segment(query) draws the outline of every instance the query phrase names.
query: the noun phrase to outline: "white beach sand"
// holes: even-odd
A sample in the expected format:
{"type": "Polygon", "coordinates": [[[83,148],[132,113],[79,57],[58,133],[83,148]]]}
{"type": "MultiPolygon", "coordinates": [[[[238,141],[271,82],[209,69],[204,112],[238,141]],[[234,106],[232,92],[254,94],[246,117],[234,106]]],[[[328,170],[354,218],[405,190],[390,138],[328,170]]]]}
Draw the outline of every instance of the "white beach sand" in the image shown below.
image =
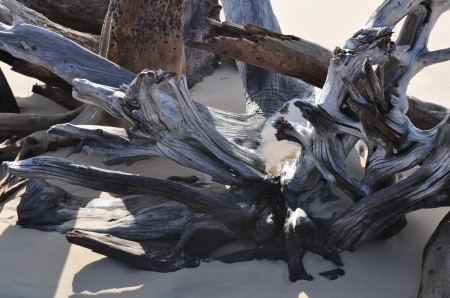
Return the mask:
{"type": "MultiPolygon", "coordinates": [[[[0,205],[0,297],[86,297],[90,296],[109,297],[303,297],[317,298],[331,297],[416,297],[421,275],[421,257],[423,248],[429,237],[448,209],[421,210],[407,215],[409,225],[396,236],[386,241],[371,241],[352,252],[341,253],[346,274],[334,281],[329,281],[317,273],[336,268],[333,264],[309,252],[304,259],[306,270],[316,279],[312,282],[300,281],[292,284],[288,279],[287,265],[283,262],[255,261],[228,265],[217,262],[201,264],[199,268],[182,270],[165,274],[137,270],[78,246],[70,245],[62,234],[23,229],[15,224],[17,217],[15,209],[24,190],[0,205]]],[[[273,7],[284,33],[296,35],[331,49],[340,45],[363,25],[380,1],[333,0],[273,0],[273,7]]],[[[213,75],[191,89],[194,100],[219,108],[236,112],[244,112],[245,108],[240,80],[237,71],[232,62],[225,60],[213,75]]],[[[450,64],[444,63],[423,71],[411,83],[409,93],[419,98],[450,107],[448,96],[450,64]]],[[[36,81],[9,71],[9,66],[2,64],[1,68],[5,73],[24,113],[59,113],[65,110],[49,100],[31,93],[31,86],[36,81]]],[[[176,174],[183,176],[195,172],[160,158],[155,158],[129,166],[116,166],[109,169],[141,174],[161,178],[176,174]]],[[[450,24],[450,15],[442,18],[430,39],[430,50],[449,47],[449,37],[445,30],[450,24]]],[[[77,195],[92,197],[104,196],[108,194],[50,181],[77,195]]],[[[101,158],[75,154],[69,159],[99,167],[106,168],[101,162],[101,158]]],[[[295,146],[288,146],[287,141],[268,143],[272,151],[281,149],[288,153],[273,158],[278,159],[289,153],[295,146]]],[[[71,149],[65,148],[49,155],[66,158],[71,149]]],[[[244,242],[232,245],[242,247],[249,244],[244,242]]],[[[266,131],[269,138],[272,132],[266,131]]]]}

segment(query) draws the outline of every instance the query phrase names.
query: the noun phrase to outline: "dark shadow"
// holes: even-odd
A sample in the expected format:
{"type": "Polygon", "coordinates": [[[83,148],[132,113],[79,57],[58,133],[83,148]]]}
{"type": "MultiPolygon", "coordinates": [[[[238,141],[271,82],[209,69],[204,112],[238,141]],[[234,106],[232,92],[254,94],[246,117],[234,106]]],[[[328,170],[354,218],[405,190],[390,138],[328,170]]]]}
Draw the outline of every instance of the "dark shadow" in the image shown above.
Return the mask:
{"type": "Polygon", "coordinates": [[[144,284],[147,280],[137,273],[141,272],[141,270],[129,267],[110,258],[104,258],[87,265],[75,275],[72,284],[72,289],[74,293],[80,293],[86,291],[92,293],[96,293],[105,290],[138,286],[144,284]],[[127,279],[121,278],[124,276],[136,276],[132,280],[127,278],[127,279]],[[104,274],[107,272],[112,272],[115,274],[104,274]]]}

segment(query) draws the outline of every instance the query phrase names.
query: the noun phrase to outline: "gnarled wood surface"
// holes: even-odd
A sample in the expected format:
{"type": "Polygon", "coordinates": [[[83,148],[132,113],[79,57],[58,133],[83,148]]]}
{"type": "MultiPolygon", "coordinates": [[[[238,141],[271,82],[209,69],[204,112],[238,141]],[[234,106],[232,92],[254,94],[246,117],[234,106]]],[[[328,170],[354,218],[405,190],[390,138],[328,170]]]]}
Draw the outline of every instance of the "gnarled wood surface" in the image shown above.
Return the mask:
{"type": "MultiPolygon", "coordinates": [[[[322,88],[325,83],[330,60],[333,55],[332,52],[316,44],[295,36],[286,36],[259,26],[247,23],[240,25],[229,22],[218,23],[210,19],[210,23],[214,26],[202,39],[190,39],[185,42],[187,46],[218,53],[225,57],[238,60],[249,64],[290,76],[298,78],[311,85],[322,88]]],[[[448,110],[441,106],[424,102],[408,96],[409,109],[406,114],[417,128],[424,129],[430,129],[434,127],[448,114],[448,110]]],[[[447,61],[448,50],[432,52],[424,63],[434,56],[432,64],[447,61]]],[[[395,69],[395,65],[390,68],[395,69]]]]}
{"type": "MultiPolygon", "coordinates": [[[[153,156],[164,156],[184,165],[208,174],[212,180],[232,186],[228,193],[215,193],[176,181],[189,183],[189,177],[167,181],[98,169],[59,159],[43,157],[3,164],[7,172],[26,178],[41,179],[52,178],[95,189],[123,194],[162,197],[164,204],[171,202],[175,213],[187,210],[197,218],[176,232],[178,243],[171,249],[159,249],[147,244],[141,245],[132,232],[127,236],[119,219],[113,229],[104,223],[93,230],[79,228],[67,233],[68,240],[139,268],[166,272],[194,266],[214,248],[233,239],[253,239],[258,246],[218,258],[229,263],[257,259],[283,260],[288,263],[290,280],[311,279],[302,264],[303,255],[309,250],[338,265],[343,265],[338,253],[343,249],[352,250],[371,238],[391,238],[407,225],[403,215],[414,210],[448,205],[450,119],[442,107],[422,104],[406,97],[407,86],[413,77],[426,66],[448,59],[447,49],[428,52],[427,45],[430,33],[439,16],[450,7],[450,3],[436,0],[425,3],[387,0],[379,7],[366,25],[333,52],[322,92],[313,100],[308,98],[312,90],[297,79],[238,62],[247,102],[247,115],[237,115],[209,108],[193,102],[188,93],[186,79],[172,80],[175,74],[169,71],[142,71],[137,77],[115,66],[51,33],[17,22],[14,27],[1,27],[7,43],[2,46],[12,54],[47,67],[70,81],[87,70],[84,62],[71,61],[60,68],[61,55],[36,42],[35,36],[49,36],[63,48],[89,59],[89,66],[99,65],[101,70],[74,80],[76,99],[101,107],[113,116],[127,118],[133,126],[130,130],[67,125],[57,125],[50,130],[50,135],[81,139],[80,147],[87,153],[106,155],[105,164],[129,163],[153,156]],[[260,158],[252,151],[260,141],[259,133],[268,118],[294,97],[301,98],[295,103],[309,123],[305,124],[291,123],[283,118],[273,121],[277,139],[288,139],[301,145],[295,157],[282,165],[279,177],[267,175],[260,158]],[[365,147],[366,163],[364,176],[356,179],[347,169],[345,160],[356,144],[359,149],[365,147]],[[439,116],[411,121],[406,114],[410,102],[415,103],[416,115],[429,113],[429,108],[442,112],[439,116]],[[391,41],[393,26],[408,14],[397,43],[391,41]],[[399,174],[418,165],[420,169],[410,176],[399,178],[399,174]],[[110,71],[114,78],[99,77],[103,71],[110,71]],[[116,142],[122,153],[112,147],[116,142]],[[166,83],[171,90],[160,88],[166,83]]],[[[76,199],[43,182],[31,181],[20,208],[24,224],[64,231],[60,224],[71,218],[71,207],[53,199],[54,193],[71,202],[79,202],[78,209],[96,207],[85,199],[76,199]],[[42,221],[42,208],[48,213],[58,215],[42,221]],[[47,202],[38,209],[41,200],[47,202]]],[[[284,44],[279,28],[268,1],[250,1],[240,2],[223,0],[227,20],[236,23],[254,23],[259,26],[230,26],[248,39],[251,30],[284,44]]],[[[126,216],[149,212],[148,206],[141,206],[137,212],[120,211],[126,216]]],[[[136,199],[110,200],[113,205],[136,199]]],[[[137,226],[140,236],[152,234],[137,226]]]]}

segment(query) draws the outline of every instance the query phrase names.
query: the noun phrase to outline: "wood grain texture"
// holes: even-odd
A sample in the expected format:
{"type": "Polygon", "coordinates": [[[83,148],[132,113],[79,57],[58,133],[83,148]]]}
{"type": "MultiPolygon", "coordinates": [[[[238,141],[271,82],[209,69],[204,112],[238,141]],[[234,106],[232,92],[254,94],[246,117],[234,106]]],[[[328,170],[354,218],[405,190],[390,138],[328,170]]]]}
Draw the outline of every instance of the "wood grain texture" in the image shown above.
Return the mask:
{"type": "Polygon", "coordinates": [[[22,4],[46,16],[46,17],[54,22],[75,30],[100,35],[104,19],[108,9],[109,0],[83,0],[79,1],[63,0],[17,0],[22,4]]]}
{"type": "Polygon", "coordinates": [[[186,0],[160,1],[152,1],[150,6],[147,0],[113,0],[110,4],[102,32],[101,52],[103,56],[131,71],[137,73],[146,68],[157,69],[162,69],[175,72],[180,76],[186,73],[186,64],[184,52],[183,38],[184,26],[183,12],[187,2],[186,0]]]}
{"type": "Polygon", "coordinates": [[[327,70],[332,53],[319,45],[313,44],[303,39],[293,36],[287,36],[266,29],[256,25],[247,23],[240,25],[225,22],[223,23],[215,22],[211,20],[211,22],[216,28],[202,40],[191,39],[186,41],[187,46],[214,52],[226,57],[240,61],[276,72],[297,78],[316,87],[322,87],[325,81],[327,70]]]}
{"type": "MultiPolygon", "coordinates": [[[[372,238],[391,238],[406,226],[405,214],[418,209],[448,206],[450,120],[444,108],[408,99],[405,92],[412,78],[434,59],[441,62],[447,59],[447,49],[429,53],[427,47],[430,33],[439,16],[450,7],[448,2],[437,0],[430,2],[404,1],[386,1],[379,7],[366,25],[333,51],[322,90],[313,100],[308,98],[313,90],[298,79],[238,62],[247,102],[247,115],[238,115],[213,109],[193,102],[190,97],[185,76],[176,82],[172,71],[142,71],[137,76],[102,59],[51,33],[28,27],[18,20],[13,27],[2,26],[6,42],[2,47],[14,55],[44,65],[75,86],[74,95],[80,100],[101,107],[113,116],[127,118],[134,127],[129,130],[108,128],[100,129],[96,126],[59,125],[50,129],[50,136],[81,139],[79,148],[89,154],[104,154],[106,164],[136,161],[153,156],[163,156],[207,174],[216,182],[232,185],[229,192],[218,193],[195,187],[197,179],[179,177],[167,181],[95,168],[65,160],[47,157],[4,163],[5,171],[26,178],[44,179],[52,178],[102,191],[108,191],[134,197],[111,201],[111,207],[127,217],[131,214],[154,214],[147,201],[179,219],[180,211],[189,220],[194,213],[196,218],[181,227],[175,225],[177,244],[169,249],[156,248],[140,242],[135,236],[164,239],[168,234],[156,236],[138,224],[128,237],[120,219],[112,229],[101,216],[102,210],[86,199],[77,199],[41,182],[30,182],[22,211],[24,221],[40,227],[53,220],[51,229],[64,231],[62,224],[75,213],[63,201],[82,202],[74,207],[83,214],[90,208],[100,222],[97,226],[67,232],[68,240],[139,268],[164,272],[195,266],[212,249],[233,239],[253,239],[258,246],[218,258],[227,263],[257,259],[283,260],[287,262],[290,280],[311,279],[301,260],[308,250],[338,265],[343,265],[338,253],[344,249],[351,251],[372,238]],[[250,148],[256,147],[260,139],[259,132],[267,119],[294,97],[300,98],[294,104],[309,122],[305,124],[291,123],[281,117],[272,124],[278,131],[275,137],[296,142],[301,146],[293,158],[282,163],[279,177],[268,176],[259,157],[250,148]],[[61,66],[61,54],[39,45],[44,36],[53,39],[70,53],[75,52],[89,61],[71,61],[61,66]],[[364,173],[358,177],[347,168],[346,160],[355,144],[366,160],[364,173]],[[408,13],[397,44],[391,40],[393,26],[408,13]],[[406,116],[410,101],[423,116],[413,122],[406,116]],[[113,207],[128,200],[142,204],[138,211],[113,207]],[[49,198],[43,208],[50,214],[59,214],[49,218],[38,208],[32,208],[43,198],[49,198]],[[399,174],[418,165],[420,169],[410,176],[399,179],[399,174]],[[172,213],[159,204],[175,203],[172,213]],[[441,112],[436,117],[430,109],[441,112]],[[64,199],[54,201],[54,194],[64,199]],[[89,72],[79,79],[74,76],[89,72]],[[105,79],[105,71],[113,75],[105,79]],[[99,65],[98,71],[88,68],[99,65]],[[160,88],[165,83],[171,89],[160,88]]],[[[227,21],[257,24],[241,26],[226,24],[230,37],[259,35],[285,42],[268,1],[233,1],[223,0],[227,21]]],[[[175,223],[162,217],[170,228],[175,223]]]]}
{"type": "Polygon", "coordinates": [[[449,260],[449,252],[450,248],[449,244],[450,234],[450,228],[449,226],[450,216],[449,212],[442,220],[431,236],[424,249],[422,260],[422,278],[418,296],[419,298],[430,297],[449,297],[448,291],[450,288],[449,280],[448,279],[450,267],[449,260]]]}

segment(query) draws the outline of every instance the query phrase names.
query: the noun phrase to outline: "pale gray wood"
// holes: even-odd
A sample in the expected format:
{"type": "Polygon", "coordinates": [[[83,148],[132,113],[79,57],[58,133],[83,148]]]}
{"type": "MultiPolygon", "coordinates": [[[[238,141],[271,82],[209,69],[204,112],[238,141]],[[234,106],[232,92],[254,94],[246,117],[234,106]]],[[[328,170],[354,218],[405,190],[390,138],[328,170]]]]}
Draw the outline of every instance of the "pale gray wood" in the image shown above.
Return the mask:
{"type": "Polygon", "coordinates": [[[142,71],[130,85],[125,87],[127,92],[116,90],[91,83],[86,80],[74,80],[75,86],[74,96],[78,99],[87,100],[91,99],[96,103],[115,116],[123,116],[132,123],[133,127],[130,132],[139,137],[153,139],[161,154],[181,164],[208,174],[217,182],[228,184],[243,184],[247,180],[262,180],[266,174],[263,169],[263,163],[255,153],[230,141],[221,134],[208,122],[203,119],[190,98],[185,77],[176,83],[172,80],[174,73],[159,71],[142,71]],[[167,83],[176,95],[175,101],[158,90],[159,86],[167,83]]]}

